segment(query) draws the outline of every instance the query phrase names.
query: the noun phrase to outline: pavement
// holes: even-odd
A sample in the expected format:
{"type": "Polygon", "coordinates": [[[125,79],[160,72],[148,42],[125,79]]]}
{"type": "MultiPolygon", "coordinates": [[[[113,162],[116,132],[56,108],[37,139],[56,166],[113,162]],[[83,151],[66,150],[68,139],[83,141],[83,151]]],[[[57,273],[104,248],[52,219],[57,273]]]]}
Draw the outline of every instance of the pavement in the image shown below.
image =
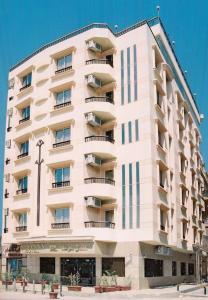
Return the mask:
{"type": "MultiPolygon", "coordinates": [[[[200,285],[180,285],[180,292],[177,291],[176,286],[164,287],[159,288],[138,290],[122,291],[108,293],[96,294],[94,292],[94,288],[83,288],[81,292],[68,292],[65,286],[63,289],[63,296],[58,295],[58,299],[63,300],[86,300],[90,299],[97,300],[111,300],[132,299],[146,299],[144,300],[153,299],[176,299],[183,298],[186,300],[197,299],[208,299],[208,286],[207,289],[207,295],[204,295],[204,288],[200,285]]],[[[14,287],[10,286],[6,292],[4,287],[0,287],[0,300],[31,300],[36,299],[40,300],[49,299],[48,289],[43,296],[41,293],[40,286],[36,286],[36,293],[34,294],[32,289],[32,285],[28,285],[26,292],[27,293],[23,293],[21,286],[17,285],[17,291],[14,291],[14,287]]]]}

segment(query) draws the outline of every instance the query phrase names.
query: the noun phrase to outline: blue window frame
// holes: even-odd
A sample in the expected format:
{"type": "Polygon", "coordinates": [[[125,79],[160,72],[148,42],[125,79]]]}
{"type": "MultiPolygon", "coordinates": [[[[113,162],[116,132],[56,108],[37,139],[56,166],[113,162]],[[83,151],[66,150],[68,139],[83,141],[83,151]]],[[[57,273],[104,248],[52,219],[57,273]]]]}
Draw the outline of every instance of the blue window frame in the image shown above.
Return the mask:
{"type": "Polygon", "coordinates": [[[137,82],[137,52],[136,45],[133,46],[134,63],[134,101],[136,101],[138,97],[138,93],[137,82]]]}
{"type": "Polygon", "coordinates": [[[64,167],[66,168],[59,168],[55,169],[55,181],[56,183],[65,182],[70,180],[70,168],[68,167],[64,167]]]}
{"type": "Polygon", "coordinates": [[[55,209],[54,213],[55,223],[65,223],[69,222],[70,211],[69,208],[59,208],[55,209]]]}
{"type": "Polygon", "coordinates": [[[139,123],[138,119],[136,120],[135,121],[135,141],[139,141],[139,123]]]}
{"type": "Polygon", "coordinates": [[[65,56],[58,59],[57,60],[57,70],[65,69],[66,68],[71,66],[72,64],[72,54],[65,56]]]}
{"type": "Polygon", "coordinates": [[[124,52],[125,51],[121,50],[121,105],[124,105],[124,52]]]}
{"type": "Polygon", "coordinates": [[[59,130],[55,132],[55,142],[58,143],[62,142],[69,141],[71,136],[71,129],[69,128],[66,128],[59,130]]]}
{"type": "Polygon", "coordinates": [[[25,154],[29,152],[29,141],[27,141],[25,142],[20,145],[20,154],[25,154]]]}
{"type": "Polygon", "coordinates": [[[28,177],[26,176],[24,177],[19,179],[18,182],[18,189],[21,190],[27,190],[28,186],[28,177]]]}
{"type": "Polygon", "coordinates": [[[140,226],[140,175],[139,166],[139,162],[136,162],[136,225],[138,229],[140,226]]]}
{"type": "Polygon", "coordinates": [[[132,229],[133,225],[133,192],[132,177],[132,163],[130,163],[129,166],[129,228],[132,229]]]}
{"type": "Polygon", "coordinates": [[[126,144],[125,143],[125,124],[122,124],[121,129],[122,127],[122,145],[126,144]]]}
{"type": "Polygon", "coordinates": [[[132,143],[132,124],[130,120],[128,123],[128,139],[129,143],[132,143]]]}
{"type": "Polygon", "coordinates": [[[30,73],[26,75],[22,78],[22,85],[23,87],[28,86],[30,86],[32,81],[32,73],[30,73]]]}
{"type": "Polygon", "coordinates": [[[132,102],[131,101],[131,80],[130,65],[130,47],[128,47],[127,50],[127,78],[128,94],[128,103],[132,102]]]}
{"type": "Polygon", "coordinates": [[[126,225],[126,192],[125,177],[126,176],[125,173],[125,165],[122,165],[122,228],[125,229],[126,225]]]}
{"type": "Polygon", "coordinates": [[[71,96],[71,90],[69,89],[67,90],[65,90],[56,94],[56,104],[60,104],[70,102],[71,96]]]}
{"type": "Polygon", "coordinates": [[[28,118],[29,120],[30,116],[30,106],[28,106],[22,109],[22,119],[24,119],[28,118]]]}

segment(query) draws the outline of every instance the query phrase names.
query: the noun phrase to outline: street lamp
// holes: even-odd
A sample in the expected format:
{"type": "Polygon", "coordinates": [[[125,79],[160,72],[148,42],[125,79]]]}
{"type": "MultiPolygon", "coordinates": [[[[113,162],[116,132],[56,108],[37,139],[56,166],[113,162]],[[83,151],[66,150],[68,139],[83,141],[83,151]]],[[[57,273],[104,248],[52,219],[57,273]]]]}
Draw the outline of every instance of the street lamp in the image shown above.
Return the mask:
{"type": "Polygon", "coordinates": [[[38,161],[37,159],[35,163],[38,165],[38,171],[37,188],[37,226],[41,225],[40,224],[40,188],[41,172],[41,164],[42,164],[44,160],[42,159],[41,158],[41,148],[44,143],[43,140],[40,139],[37,143],[36,145],[39,149],[38,148],[39,152],[38,161]]]}

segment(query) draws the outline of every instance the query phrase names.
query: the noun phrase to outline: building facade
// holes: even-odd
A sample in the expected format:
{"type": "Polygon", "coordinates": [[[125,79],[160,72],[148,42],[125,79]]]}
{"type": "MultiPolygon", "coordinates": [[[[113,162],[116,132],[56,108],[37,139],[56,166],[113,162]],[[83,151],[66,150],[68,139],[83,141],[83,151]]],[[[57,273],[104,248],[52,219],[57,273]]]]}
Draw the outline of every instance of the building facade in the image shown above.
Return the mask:
{"type": "Polygon", "coordinates": [[[9,82],[5,152],[3,218],[3,271],[25,266],[33,273],[55,273],[64,277],[78,270],[81,276],[81,285],[94,285],[106,269],[116,271],[120,281],[131,283],[133,288],[141,288],[193,280],[196,273],[196,257],[193,244],[201,244],[203,231],[202,224],[202,212],[204,205],[201,189],[202,181],[200,170],[202,163],[199,147],[201,138],[199,126],[200,118],[194,99],[160,20],[156,18],[136,24],[116,34],[105,24],[92,24],[45,46],[12,68],[9,74],[9,82]]]}

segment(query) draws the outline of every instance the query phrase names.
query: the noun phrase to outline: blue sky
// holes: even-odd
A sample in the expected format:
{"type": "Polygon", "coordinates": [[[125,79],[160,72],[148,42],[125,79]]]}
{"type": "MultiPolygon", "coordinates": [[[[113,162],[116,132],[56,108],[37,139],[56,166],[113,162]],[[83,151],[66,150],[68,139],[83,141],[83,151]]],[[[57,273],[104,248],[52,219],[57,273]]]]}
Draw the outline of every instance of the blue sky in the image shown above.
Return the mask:
{"type": "Polygon", "coordinates": [[[0,101],[1,105],[0,128],[0,167],[2,171],[0,173],[0,191],[2,196],[3,166],[5,123],[7,88],[7,75],[10,67],[17,62],[44,44],[83,26],[93,22],[107,22],[112,28],[117,23],[119,31],[120,30],[141,20],[152,17],[156,15],[156,6],[160,5],[160,15],[171,40],[175,40],[175,50],[181,64],[183,70],[187,70],[187,78],[193,92],[197,94],[196,99],[200,112],[205,113],[205,119],[201,127],[203,138],[203,143],[201,148],[207,165],[208,165],[208,137],[206,129],[208,126],[208,103],[207,99],[208,75],[208,0],[88,0],[78,0],[74,1],[66,0],[0,0],[0,101]]]}

